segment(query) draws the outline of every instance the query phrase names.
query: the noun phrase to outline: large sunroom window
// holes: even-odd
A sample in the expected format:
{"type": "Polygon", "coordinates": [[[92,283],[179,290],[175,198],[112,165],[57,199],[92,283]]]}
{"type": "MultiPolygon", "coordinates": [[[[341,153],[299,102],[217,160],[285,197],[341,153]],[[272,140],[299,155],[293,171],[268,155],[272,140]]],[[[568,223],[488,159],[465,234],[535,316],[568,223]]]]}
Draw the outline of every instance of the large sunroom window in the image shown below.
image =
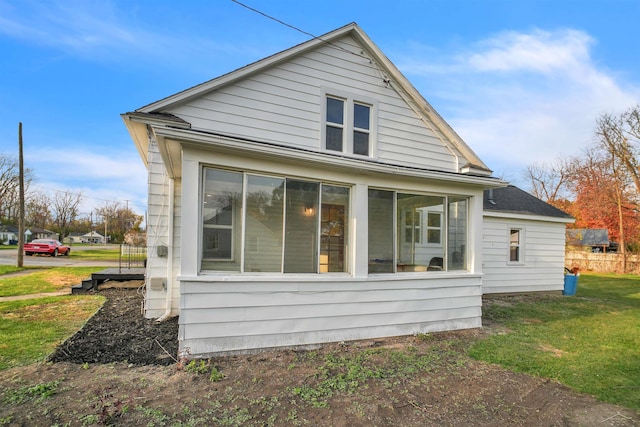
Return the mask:
{"type": "Polygon", "coordinates": [[[349,187],[283,177],[262,175],[206,167],[203,174],[202,215],[202,256],[201,269],[207,271],[224,271],[266,273],[323,273],[348,271],[346,253],[350,196],[349,187]]]}
{"type": "Polygon", "coordinates": [[[369,248],[369,273],[415,272],[422,271],[466,270],[467,225],[467,199],[453,196],[441,196],[405,193],[383,190],[369,189],[369,248]]]}

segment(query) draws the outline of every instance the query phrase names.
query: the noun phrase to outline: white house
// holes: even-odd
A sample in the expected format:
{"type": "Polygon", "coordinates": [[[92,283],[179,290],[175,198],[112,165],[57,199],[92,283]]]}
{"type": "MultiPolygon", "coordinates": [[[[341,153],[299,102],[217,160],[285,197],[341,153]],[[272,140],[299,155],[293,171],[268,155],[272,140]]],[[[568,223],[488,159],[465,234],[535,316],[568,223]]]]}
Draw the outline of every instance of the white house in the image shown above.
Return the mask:
{"type": "Polygon", "coordinates": [[[483,227],[483,191],[507,185],[496,177],[355,23],[123,115],[121,115],[149,173],[147,286],[145,301],[145,317],[162,318],[179,315],[180,352],[195,357],[268,348],[479,327],[481,322],[483,227]]]}
{"type": "Polygon", "coordinates": [[[483,244],[483,294],[543,291],[562,291],[564,284],[564,269],[566,225],[575,221],[573,217],[514,186],[510,186],[485,191],[484,200],[483,244]]]}

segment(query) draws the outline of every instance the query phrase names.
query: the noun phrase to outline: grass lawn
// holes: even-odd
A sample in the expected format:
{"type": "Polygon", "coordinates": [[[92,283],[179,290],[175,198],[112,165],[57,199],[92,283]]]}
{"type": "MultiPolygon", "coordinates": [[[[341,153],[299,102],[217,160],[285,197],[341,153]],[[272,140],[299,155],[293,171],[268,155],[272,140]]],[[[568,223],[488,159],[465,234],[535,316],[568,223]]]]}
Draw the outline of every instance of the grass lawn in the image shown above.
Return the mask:
{"type": "Polygon", "coordinates": [[[74,250],[75,245],[71,247],[71,257],[79,259],[87,260],[110,261],[118,261],[120,252],[120,247],[116,245],[112,248],[106,249],[90,249],[74,250]]]}
{"type": "Polygon", "coordinates": [[[91,273],[99,271],[104,267],[61,267],[42,270],[36,270],[32,273],[23,275],[3,278],[0,274],[0,297],[32,294],[44,292],[54,292],[81,283],[82,280],[90,277],[91,273]]]}
{"type": "Polygon", "coordinates": [[[15,267],[17,266],[4,265],[0,265],[0,277],[1,279],[1,275],[9,273],[21,271],[25,269],[26,268],[15,267]]]}
{"type": "Polygon", "coordinates": [[[496,363],[513,370],[555,379],[580,392],[591,394],[602,400],[640,410],[640,277],[627,275],[606,275],[582,274],[579,278],[576,297],[550,295],[535,297],[530,299],[514,297],[513,304],[489,304],[483,311],[483,317],[508,327],[508,332],[494,335],[475,344],[468,353],[473,357],[492,363],[496,363]]]}
{"type": "Polygon", "coordinates": [[[0,302],[0,371],[11,367],[28,365],[45,359],[57,346],[74,333],[100,308],[104,301],[104,296],[64,296],[62,297],[50,297],[8,302],[0,302]]]}

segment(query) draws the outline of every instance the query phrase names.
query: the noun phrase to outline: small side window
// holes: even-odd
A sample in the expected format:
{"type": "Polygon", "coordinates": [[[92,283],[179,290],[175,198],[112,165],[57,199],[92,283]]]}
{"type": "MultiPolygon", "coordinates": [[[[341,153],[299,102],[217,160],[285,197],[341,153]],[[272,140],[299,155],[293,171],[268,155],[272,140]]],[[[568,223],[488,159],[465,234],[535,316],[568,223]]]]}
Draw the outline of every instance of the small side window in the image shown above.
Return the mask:
{"type": "Polygon", "coordinates": [[[509,262],[517,263],[522,261],[522,230],[518,229],[510,229],[509,248],[509,262]]]}

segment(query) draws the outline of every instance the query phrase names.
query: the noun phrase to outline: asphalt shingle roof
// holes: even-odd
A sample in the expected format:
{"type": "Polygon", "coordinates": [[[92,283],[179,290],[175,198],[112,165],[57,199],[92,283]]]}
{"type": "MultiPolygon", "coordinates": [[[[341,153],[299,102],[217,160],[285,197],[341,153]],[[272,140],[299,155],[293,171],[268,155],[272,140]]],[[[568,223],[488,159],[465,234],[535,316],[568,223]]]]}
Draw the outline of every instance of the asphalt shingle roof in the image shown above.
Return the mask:
{"type": "Polygon", "coordinates": [[[483,208],[486,211],[504,212],[535,215],[570,219],[572,216],[559,209],[512,185],[508,186],[484,191],[483,208]]]}

